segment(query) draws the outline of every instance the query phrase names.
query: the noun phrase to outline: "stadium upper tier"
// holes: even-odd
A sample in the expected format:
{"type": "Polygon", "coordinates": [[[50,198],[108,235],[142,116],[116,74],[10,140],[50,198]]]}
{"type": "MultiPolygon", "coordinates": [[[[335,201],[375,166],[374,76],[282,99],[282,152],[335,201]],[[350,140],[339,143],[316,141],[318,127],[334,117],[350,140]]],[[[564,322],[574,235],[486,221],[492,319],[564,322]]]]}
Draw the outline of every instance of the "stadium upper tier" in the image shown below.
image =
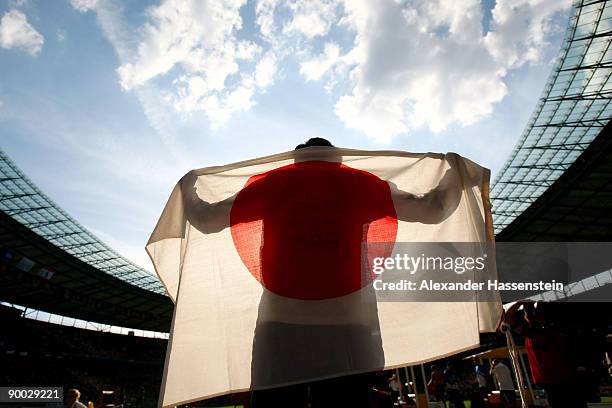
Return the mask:
{"type": "Polygon", "coordinates": [[[102,271],[133,285],[161,294],[165,294],[165,290],[158,278],[132,262],[123,257],[97,238],[66,213],[40,190],[36,186],[28,177],[23,174],[4,152],[0,150],[0,210],[53,244],[59,248],[102,271]]]}
{"type": "Polygon", "coordinates": [[[4,152],[0,151],[0,300],[59,315],[106,325],[162,332],[167,332],[170,328],[173,306],[157,277],[122,257],[79,224],[43,193],[23,174],[4,152]]]}
{"type": "MultiPolygon", "coordinates": [[[[598,136],[607,137],[605,128],[612,116],[612,83],[610,78],[612,71],[612,52],[610,45],[612,38],[612,1],[603,0],[589,1],[580,0],[574,2],[568,27],[562,47],[540,99],[524,131],[507,161],[494,181],[491,193],[495,231],[498,236],[514,222],[565,174],[598,136]]],[[[558,236],[560,240],[572,239],[568,236],[558,236]]],[[[549,234],[548,239],[557,239],[549,234]]],[[[585,186],[574,186],[581,189],[585,186]]]]}

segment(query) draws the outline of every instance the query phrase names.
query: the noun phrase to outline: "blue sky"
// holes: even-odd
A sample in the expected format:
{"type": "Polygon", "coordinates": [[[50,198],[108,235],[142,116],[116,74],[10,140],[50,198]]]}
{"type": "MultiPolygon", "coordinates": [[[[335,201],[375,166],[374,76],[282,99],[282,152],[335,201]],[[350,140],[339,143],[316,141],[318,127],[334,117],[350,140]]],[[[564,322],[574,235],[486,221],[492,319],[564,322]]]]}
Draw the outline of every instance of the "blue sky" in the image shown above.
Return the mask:
{"type": "Polygon", "coordinates": [[[210,2],[203,0],[118,1],[114,0],[0,0],[0,146],[47,194],[90,230],[129,258],[150,269],[143,247],[176,180],[189,169],[231,162],[288,150],[309,137],[322,136],[343,147],[421,151],[455,151],[495,171],[500,168],[532,112],[561,44],[571,2],[566,0],[433,1],[377,0],[240,0],[210,2]]]}

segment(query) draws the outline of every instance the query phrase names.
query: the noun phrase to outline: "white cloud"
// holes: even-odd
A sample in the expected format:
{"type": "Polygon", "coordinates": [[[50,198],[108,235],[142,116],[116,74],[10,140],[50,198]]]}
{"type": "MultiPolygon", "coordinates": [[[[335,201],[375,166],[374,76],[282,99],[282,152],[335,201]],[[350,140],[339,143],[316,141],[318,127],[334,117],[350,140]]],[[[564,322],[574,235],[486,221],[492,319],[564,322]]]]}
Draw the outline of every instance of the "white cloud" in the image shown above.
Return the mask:
{"type": "Polygon", "coordinates": [[[336,17],[335,13],[339,2],[332,0],[309,0],[305,1],[295,0],[288,4],[288,7],[291,11],[291,19],[284,25],[282,30],[284,34],[298,33],[308,38],[313,38],[319,36],[323,36],[327,34],[336,17]]]}
{"type": "Polygon", "coordinates": [[[252,99],[255,92],[255,83],[252,77],[245,76],[239,85],[230,91],[219,96],[215,94],[206,95],[202,100],[202,106],[210,121],[213,129],[217,129],[223,124],[237,111],[250,109],[255,104],[252,99]]]}
{"type": "Polygon", "coordinates": [[[124,90],[133,90],[162,78],[173,77],[171,89],[165,91],[162,98],[178,112],[189,113],[204,111],[214,128],[222,125],[235,112],[248,109],[254,104],[253,97],[258,89],[262,89],[273,84],[276,71],[276,56],[272,53],[263,53],[260,46],[249,40],[239,40],[236,34],[242,27],[240,9],[247,0],[222,2],[191,0],[163,0],[160,4],[149,9],[147,23],[141,28],[136,57],[122,64],[117,71],[124,90]]]}
{"type": "Polygon", "coordinates": [[[416,4],[406,8],[394,1],[363,2],[351,1],[345,3],[346,21],[356,32],[354,47],[347,55],[351,59],[345,62],[353,65],[350,72],[352,91],[340,97],[335,107],[336,113],[347,126],[364,132],[371,137],[386,143],[394,136],[424,125],[434,131],[444,130],[451,123],[471,124],[491,112],[493,104],[500,101],[506,91],[498,68],[478,37],[482,16],[479,1],[465,0],[459,3],[440,1],[416,4]]]}
{"type": "Polygon", "coordinates": [[[539,60],[543,46],[546,45],[546,34],[552,30],[551,17],[556,13],[563,11],[571,5],[571,0],[554,1],[546,0],[498,0],[492,12],[492,31],[485,36],[485,43],[488,49],[494,57],[508,68],[516,67],[528,62],[539,60]]]}
{"type": "Polygon", "coordinates": [[[74,8],[80,12],[86,12],[90,10],[93,10],[97,6],[98,0],[70,0],[70,2],[73,8],[74,8]]]}
{"type": "Polygon", "coordinates": [[[19,11],[14,9],[5,13],[0,21],[0,46],[6,49],[10,49],[14,48],[23,50],[33,56],[37,56],[40,52],[44,43],[44,38],[33,26],[29,24],[25,15],[19,11]]]}
{"type": "Polygon", "coordinates": [[[238,49],[233,30],[241,28],[241,20],[238,9],[243,5],[243,1],[218,3],[181,0],[164,0],[161,4],[148,10],[149,20],[142,29],[143,35],[138,47],[138,55],[133,63],[123,64],[118,70],[123,88],[129,90],[154,78],[165,74],[175,66],[179,66],[189,73],[200,73],[210,89],[223,89],[225,79],[238,71],[236,56],[238,49]]]}
{"type": "Polygon", "coordinates": [[[322,64],[328,60],[322,55],[318,63],[310,61],[303,63],[301,71],[306,79],[318,78],[334,66],[349,67],[349,81],[352,91],[339,97],[335,107],[336,114],[347,126],[361,131],[382,142],[388,142],[393,137],[416,128],[425,127],[433,131],[442,131],[452,124],[470,125],[491,114],[496,104],[508,93],[504,78],[508,70],[539,58],[541,49],[546,46],[545,37],[550,19],[555,13],[568,7],[568,1],[560,4],[555,0],[524,0],[521,8],[510,7],[508,0],[499,0],[493,14],[492,31],[485,36],[482,32],[483,14],[479,0],[413,2],[345,0],[342,22],[356,32],[352,49],[333,63],[322,64]]]}
{"type": "Polygon", "coordinates": [[[382,142],[388,142],[394,137],[423,127],[438,133],[453,125],[468,126],[490,115],[507,93],[506,76],[509,71],[541,58],[555,13],[568,9],[571,0],[498,0],[492,14],[489,33],[483,33],[484,14],[480,0],[432,0],[427,2],[386,0],[295,0],[285,3],[274,0],[259,0],[253,5],[258,36],[248,39],[238,35],[243,23],[240,12],[247,0],[223,2],[192,0],[164,0],[147,10],[145,23],[138,31],[118,23],[117,10],[111,11],[111,0],[70,0],[79,11],[95,8],[105,35],[115,47],[121,62],[117,70],[122,88],[136,93],[149,120],[160,134],[167,134],[175,112],[185,115],[204,111],[213,129],[222,125],[236,112],[249,109],[254,105],[256,96],[275,83],[285,63],[298,62],[300,75],[307,81],[326,79],[325,90],[341,89],[333,110],[344,124],[382,142]],[[311,51],[324,43],[322,52],[315,54],[311,51]]]}
{"type": "Polygon", "coordinates": [[[318,80],[327,72],[339,61],[340,49],[338,45],[332,42],[325,43],[323,54],[301,62],[300,67],[300,73],[309,81],[318,80]]]}
{"type": "Polygon", "coordinates": [[[277,58],[273,52],[268,52],[265,56],[260,59],[257,63],[255,71],[255,78],[257,86],[264,88],[269,86],[274,83],[275,75],[277,71],[277,58]]]}
{"type": "MultiPolygon", "coordinates": [[[[171,114],[172,106],[163,96],[163,92],[153,84],[144,84],[133,90],[150,125],[156,132],[166,147],[169,154],[177,159],[181,159],[183,155],[178,151],[175,141],[174,121],[171,114]]],[[[126,24],[121,5],[116,3],[112,0],[97,0],[92,7],[96,14],[97,21],[104,35],[113,47],[121,63],[127,63],[136,52],[133,45],[135,41],[134,36],[135,31],[126,24]]]]}
{"type": "Polygon", "coordinates": [[[276,30],[275,23],[275,10],[278,4],[278,0],[258,0],[255,7],[256,19],[256,24],[258,25],[262,37],[269,42],[274,42],[274,31],[276,30]]]}
{"type": "Polygon", "coordinates": [[[479,0],[433,0],[429,2],[384,0],[293,0],[284,7],[273,0],[259,0],[256,6],[256,19],[263,37],[277,49],[277,55],[298,56],[300,74],[308,81],[315,81],[327,76],[326,91],[338,84],[349,91],[339,95],[335,107],[336,114],[346,125],[382,142],[388,142],[395,136],[419,128],[427,128],[436,132],[443,131],[453,124],[468,126],[492,114],[495,107],[507,94],[505,79],[507,72],[531,61],[538,61],[547,44],[546,36],[551,30],[552,16],[570,7],[570,1],[542,0],[498,0],[493,14],[490,33],[483,33],[483,9],[479,0]],[[354,37],[353,43],[342,48],[330,32],[333,25],[354,37]],[[314,46],[315,37],[321,37],[325,43],[322,53],[314,56],[308,50],[314,46]],[[292,41],[292,34],[300,35],[292,41]],[[283,23],[282,15],[288,15],[283,23]]]}

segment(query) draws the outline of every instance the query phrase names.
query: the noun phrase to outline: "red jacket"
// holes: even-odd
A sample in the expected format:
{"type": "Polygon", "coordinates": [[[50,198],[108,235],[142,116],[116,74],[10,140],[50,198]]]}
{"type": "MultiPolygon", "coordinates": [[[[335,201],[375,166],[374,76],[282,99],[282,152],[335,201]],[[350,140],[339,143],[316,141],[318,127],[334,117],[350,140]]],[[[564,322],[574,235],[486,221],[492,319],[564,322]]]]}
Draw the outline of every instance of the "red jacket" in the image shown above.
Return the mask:
{"type": "Polygon", "coordinates": [[[539,384],[561,383],[569,380],[571,375],[571,371],[569,351],[569,342],[567,336],[549,329],[529,329],[525,334],[525,344],[527,351],[529,363],[534,383],[539,384]]]}

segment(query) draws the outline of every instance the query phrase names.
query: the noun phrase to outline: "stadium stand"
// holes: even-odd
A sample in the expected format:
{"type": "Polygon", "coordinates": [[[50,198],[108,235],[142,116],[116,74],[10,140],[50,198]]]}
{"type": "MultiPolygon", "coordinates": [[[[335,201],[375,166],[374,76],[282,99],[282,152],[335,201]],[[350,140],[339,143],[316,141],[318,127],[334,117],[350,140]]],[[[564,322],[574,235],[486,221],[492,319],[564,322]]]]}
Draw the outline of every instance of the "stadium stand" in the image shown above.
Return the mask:
{"type": "Polygon", "coordinates": [[[0,305],[0,327],[8,329],[0,331],[0,367],[5,367],[0,372],[0,383],[4,386],[56,386],[79,389],[82,394],[81,401],[92,401],[98,404],[103,391],[113,391],[115,403],[133,407],[155,406],[161,381],[166,344],[166,340],[99,332],[70,327],[23,318],[21,310],[0,305]]]}

